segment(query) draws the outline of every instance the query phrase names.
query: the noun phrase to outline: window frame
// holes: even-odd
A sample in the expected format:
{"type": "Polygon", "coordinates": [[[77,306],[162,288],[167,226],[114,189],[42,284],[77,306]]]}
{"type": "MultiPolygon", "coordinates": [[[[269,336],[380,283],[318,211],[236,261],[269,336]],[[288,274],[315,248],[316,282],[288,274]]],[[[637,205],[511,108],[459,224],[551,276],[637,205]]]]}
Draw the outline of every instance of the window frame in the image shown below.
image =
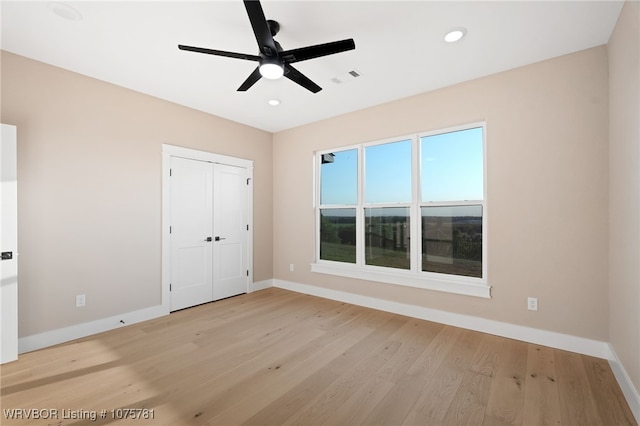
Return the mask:
{"type": "Polygon", "coordinates": [[[486,121],[481,121],[462,125],[438,129],[351,145],[315,151],[313,158],[314,187],[313,206],[315,213],[315,222],[314,261],[311,265],[312,272],[418,288],[486,298],[491,298],[491,287],[488,283],[488,243],[487,232],[488,228],[487,187],[487,136],[486,121]],[[482,127],[483,200],[468,200],[425,202],[421,201],[421,138],[431,136],[471,129],[482,127]],[[482,278],[422,271],[422,262],[421,211],[422,207],[455,206],[462,205],[482,205],[482,278]],[[410,203],[365,203],[366,177],[365,151],[367,147],[402,141],[411,140],[411,190],[412,198],[410,203]],[[410,266],[408,270],[381,266],[367,265],[365,258],[365,208],[409,207],[410,245],[410,266]],[[357,203],[348,205],[321,205],[320,200],[321,168],[320,160],[322,155],[353,149],[357,149],[357,203]],[[356,264],[320,259],[320,222],[321,210],[342,208],[356,209],[356,264]]]}

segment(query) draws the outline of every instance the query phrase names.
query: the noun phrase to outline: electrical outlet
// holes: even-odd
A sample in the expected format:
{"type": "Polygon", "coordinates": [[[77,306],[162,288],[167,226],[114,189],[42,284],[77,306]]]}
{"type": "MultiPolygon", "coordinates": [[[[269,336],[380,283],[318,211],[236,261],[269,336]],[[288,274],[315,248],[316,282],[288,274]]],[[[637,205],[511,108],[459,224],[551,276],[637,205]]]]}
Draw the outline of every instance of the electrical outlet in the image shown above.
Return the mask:
{"type": "Polygon", "coordinates": [[[86,296],[85,294],[81,294],[76,296],[76,307],[82,307],[86,306],[86,296]]]}
{"type": "Polygon", "coordinates": [[[539,310],[538,309],[538,299],[534,297],[529,297],[527,300],[527,302],[528,310],[535,311],[539,310]]]}
{"type": "Polygon", "coordinates": [[[294,270],[294,265],[292,262],[289,266],[289,269],[292,273],[294,270]]]}

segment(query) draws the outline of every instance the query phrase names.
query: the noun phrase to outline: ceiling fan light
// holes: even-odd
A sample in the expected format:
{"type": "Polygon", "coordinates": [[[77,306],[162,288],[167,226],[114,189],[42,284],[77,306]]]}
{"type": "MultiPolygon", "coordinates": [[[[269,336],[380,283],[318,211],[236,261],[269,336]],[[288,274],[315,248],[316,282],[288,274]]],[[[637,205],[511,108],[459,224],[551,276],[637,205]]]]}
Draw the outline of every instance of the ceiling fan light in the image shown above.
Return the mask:
{"type": "Polygon", "coordinates": [[[284,71],[283,67],[279,64],[270,62],[264,62],[259,67],[259,71],[262,77],[275,80],[280,78],[284,75],[284,71]]]}

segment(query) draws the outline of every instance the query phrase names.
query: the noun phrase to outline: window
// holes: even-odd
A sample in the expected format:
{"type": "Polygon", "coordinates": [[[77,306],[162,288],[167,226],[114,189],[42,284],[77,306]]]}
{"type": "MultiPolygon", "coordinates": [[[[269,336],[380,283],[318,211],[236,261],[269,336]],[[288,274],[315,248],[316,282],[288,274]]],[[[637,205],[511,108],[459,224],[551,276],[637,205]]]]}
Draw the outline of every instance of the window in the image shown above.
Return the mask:
{"type": "Polygon", "coordinates": [[[356,263],[356,209],[322,209],[320,214],[321,218],[320,229],[320,257],[325,260],[339,261],[340,262],[356,263]]]}
{"type": "Polygon", "coordinates": [[[404,269],[410,269],[410,250],[409,246],[410,238],[410,207],[391,207],[389,208],[365,208],[365,264],[404,269]]]}
{"type": "Polygon", "coordinates": [[[364,147],[365,161],[365,203],[369,205],[391,203],[411,203],[411,139],[402,141],[364,147]]]}
{"type": "Polygon", "coordinates": [[[485,192],[484,147],[485,124],[479,123],[463,127],[403,137],[317,153],[318,174],[317,203],[317,240],[316,261],[312,266],[313,271],[391,283],[487,297],[491,297],[486,275],[486,239],[483,233],[487,220],[485,192]]]}
{"type": "Polygon", "coordinates": [[[335,206],[331,208],[321,208],[320,213],[319,237],[320,245],[320,259],[356,264],[356,207],[358,203],[358,149],[352,149],[333,153],[327,153],[320,156],[323,179],[320,184],[320,203],[324,206],[335,206]]]}
{"type": "Polygon", "coordinates": [[[474,206],[452,206],[422,207],[422,271],[434,272],[482,278],[482,206],[476,205],[474,206]]]}
{"type": "Polygon", "coordinates": [[[421,167],[420,171],[421,205],[422,271],[434,272],[482,278],[482,216],[482,205],[484,189],[483,168],[483,127],[477,127],[468,129],[420,137],[420,149],[421,167]]]}

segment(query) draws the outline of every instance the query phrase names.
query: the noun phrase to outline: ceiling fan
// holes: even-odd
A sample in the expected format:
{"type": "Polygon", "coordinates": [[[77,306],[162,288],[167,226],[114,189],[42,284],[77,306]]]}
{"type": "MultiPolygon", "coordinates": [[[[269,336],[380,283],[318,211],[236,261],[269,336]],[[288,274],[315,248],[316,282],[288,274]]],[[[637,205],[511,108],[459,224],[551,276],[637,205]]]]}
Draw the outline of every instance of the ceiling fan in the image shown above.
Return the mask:
{"type": "Polygon", "coordinates": [[[283,50],[279,43],[273,39],[280,29],[279,23],[273,20],[266,20],[260,1],[252,0],[243,0],[254,33],[259,47],[259,55],[253,55],[182,45],[177,46],[182,50],[259,62],[258,66],[240,86],[236,91],[246,91],[262,77],[269,79],[276,79],[284,76],[315,94],[323,89],[291,65],[293,63],[338,53],[355,49],[354,39],[349,39],[288,50],[283,50]]]}

